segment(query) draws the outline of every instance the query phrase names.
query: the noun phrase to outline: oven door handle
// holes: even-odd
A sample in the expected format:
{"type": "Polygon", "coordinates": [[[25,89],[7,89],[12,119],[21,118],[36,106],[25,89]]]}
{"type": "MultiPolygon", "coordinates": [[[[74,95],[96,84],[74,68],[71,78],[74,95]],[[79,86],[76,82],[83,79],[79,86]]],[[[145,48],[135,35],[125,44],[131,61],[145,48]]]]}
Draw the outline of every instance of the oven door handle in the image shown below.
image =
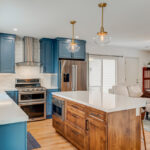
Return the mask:
{"type": "Polygon", "coordinates": [[[25,106],[32,105],[41,104],[45,104],[47,102],[45,101],[41,102],[32,102],[28,103],[30,102],[26,103],[20,103],[19,106],[25,106]]]}

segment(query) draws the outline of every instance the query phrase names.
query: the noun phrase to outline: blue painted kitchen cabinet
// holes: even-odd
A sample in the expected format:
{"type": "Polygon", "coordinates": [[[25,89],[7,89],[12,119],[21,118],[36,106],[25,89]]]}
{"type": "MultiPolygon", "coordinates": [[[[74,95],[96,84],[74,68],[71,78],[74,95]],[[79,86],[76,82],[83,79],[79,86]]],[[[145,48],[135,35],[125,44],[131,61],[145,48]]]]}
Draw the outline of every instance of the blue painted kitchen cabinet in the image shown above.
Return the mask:
{"type": "Polygon", "coordinates": [[[47,118],[52,118],[52,92],[57,92],[60,90],[56,89],[47,89],[47,94],[46,107],[46,114],[47,118]]]}
{"type": "Polygon", "coordinates": [[[8,124],[0,125],[0,150],[27,150],[27,122],[16,122],[18,123],[14,123],[8,124]]]}
{"type": "Polygon", "coordinates": [[[41,65],[43,69],[43,71],[41,72],[46,73],[54,73],[54,56],[53,56],[54,54],[53,41],[52,39],[44,38],[40,40],[40,57],[41,65]]]}
{"type": "Polygon", "coordinates": [[[57,46],[54,46],[58,49],[56,51],[60,52],[59,53],[58,57],[61,59],[72,59],[85,60],[86,46],[86,41],[82,40],[75,40],[75,41],[79,46],[80,48],[78,52],[73,53],[69,52],[67,48],[69,44],[71,41],[71,39],[65,38],[56,38],[56,42],[57,46]]]}
{"type": "Polygon", "coordinates": [[[7,95],[13,100],[14,100],[15,103],[18,104],[18,91],[6,91],[7,95]]]}
{"type": "Polygon", "coordinates": [[[15,73],[15,37],[17,36],[10,34],[8,34],[0,33],[0,73],[15,73]]]}

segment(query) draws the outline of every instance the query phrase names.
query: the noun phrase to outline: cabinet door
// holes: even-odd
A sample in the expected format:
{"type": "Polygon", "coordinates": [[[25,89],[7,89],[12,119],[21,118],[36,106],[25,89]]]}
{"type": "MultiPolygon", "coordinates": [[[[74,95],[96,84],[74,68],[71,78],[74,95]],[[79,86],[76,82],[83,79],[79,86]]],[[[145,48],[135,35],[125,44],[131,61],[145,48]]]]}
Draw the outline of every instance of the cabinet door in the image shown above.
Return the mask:
{"type": "Polygon", "coordinates": [[[82,42],[76,41],[77,45],[78,44],[80,48],[78,52],[76,52],[72,55],[73,57],[73,59],[80,59],[84,60],[86,56],[85,55],[86,50],[85,43],[86,42],[82,42]]]}
{"type": "Polygon", "coordinates": [[[68,44],[67,40],[60,40],[59,43],[59,58],[62,58],[71,59],[71,54],[68,50],[67,47],[69,43],[68,44]]]}
{"type": "Polygon", "coordinates": [[[3,73],[14,73],[15,71],[14,72],[15,64],[15,52],[14,54],[15,48],[15,38],[14,38],[7,36],[0,36],[0,72],[3,73]]]}
{"type": "Polygon", "coordinates": [[[46,42],[45,45],[45,53],[43,54],[45,54],[44,58],[45,62],[45,73],[53,73],[53,45],[52,41],[48,41],[50,42],[46,42]]]}
{"type": "Polygon", "coordinates": [[[51,118],[52,112],[52,105],[51,98],[52,100],[51,93],[48,89],[47,91],[47,95],[46,108],[46,112],[47,118],[51,118]]]}
{"type": "Polygon", "coordinates": [[[89,150],[107,150],[107,142],[106,133],[107,133],[106,131],[107,129],[104,121],[91,115],[87,118],[87,124],[88,136],[89,150]]]}
{"type": "Polygon", "coordinates": [[[49,89],[48,91],[47,89],[47,93],[46,96],[47,94],[46,103],[46,112],[47,118],[52,118],[52,92],[56,92],[59,90],[57,89],[49,89]]]}
{"type": "Polygon", "coordinates": [[[53,73],[54,71],[53,58],[54,60],[53,53],[53,43],[51,39],[43,39],[42,41],[41,39],[40,46],[40,54],[41,64],[43,68],[43,73],[53,73]]]}

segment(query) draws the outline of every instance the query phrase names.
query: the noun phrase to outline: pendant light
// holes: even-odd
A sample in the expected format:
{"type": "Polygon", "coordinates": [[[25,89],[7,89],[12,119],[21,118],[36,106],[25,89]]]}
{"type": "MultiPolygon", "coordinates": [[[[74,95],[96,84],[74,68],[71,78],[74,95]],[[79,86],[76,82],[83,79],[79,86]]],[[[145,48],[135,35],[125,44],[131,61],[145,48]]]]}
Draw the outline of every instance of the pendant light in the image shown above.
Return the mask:
{"type": "Polygon", "coordinates": [[[100,32],[98,32],[96,37],[94,37],[95,42],[100,45],[102,45],[102,46],[107,44],[110,43],[111,39],[111,36],[107,34],[109,33],[105,31],[104,28],[103,21],[104,23],[103,19],[104,21],[103,17],[104,19],[103,14],[104,16],[104,9],[107,5],[107,3],[103,2],[97,5],[102,9],[101,23],[100,32]]]}
{"type": "Polygon", "coordinates": [[[67,47],[68,51],[72,53],[76,53],[75,52],[79,51],[80,47],[79,46],[75,41],[74,34],[74,26],[76,23],[76,21],[72,20],[74,21],[70,21],[70,23],[72,26],[72,40],[71,41],[67,47]]]}

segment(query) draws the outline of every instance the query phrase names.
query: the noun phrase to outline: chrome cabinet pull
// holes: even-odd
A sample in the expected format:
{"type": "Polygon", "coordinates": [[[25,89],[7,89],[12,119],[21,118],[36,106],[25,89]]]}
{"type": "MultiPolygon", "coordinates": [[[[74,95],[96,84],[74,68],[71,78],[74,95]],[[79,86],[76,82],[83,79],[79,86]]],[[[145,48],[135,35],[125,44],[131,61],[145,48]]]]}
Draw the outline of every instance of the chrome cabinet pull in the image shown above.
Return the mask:
{"type": "Polygon", "coordinates": [[[90,117],[102,122],[103,122],[105,121],[95,116],[91,115],[90,116],[90,117]]]}
{"type": "Polygon", "coordinates": [[[73,105],[70,105],[74,108],[79,109],[77,106],[73,105]]]}
{"type": "Polygon", "coordinates": [[[90,115],[97,117],[102,117],[102,115],[100,114],[91,113],[90,115]]]}
{"type": "Polygon", "coordinates": [[[75,135],[79,135],[79,133],[77,131],[73,130],[72,131],[75,135]]]}
{"type": "Polygon", "coordinates": [[[78,118],[78,116],[74,114],[71,114],[73,117],[78,118]]]}

